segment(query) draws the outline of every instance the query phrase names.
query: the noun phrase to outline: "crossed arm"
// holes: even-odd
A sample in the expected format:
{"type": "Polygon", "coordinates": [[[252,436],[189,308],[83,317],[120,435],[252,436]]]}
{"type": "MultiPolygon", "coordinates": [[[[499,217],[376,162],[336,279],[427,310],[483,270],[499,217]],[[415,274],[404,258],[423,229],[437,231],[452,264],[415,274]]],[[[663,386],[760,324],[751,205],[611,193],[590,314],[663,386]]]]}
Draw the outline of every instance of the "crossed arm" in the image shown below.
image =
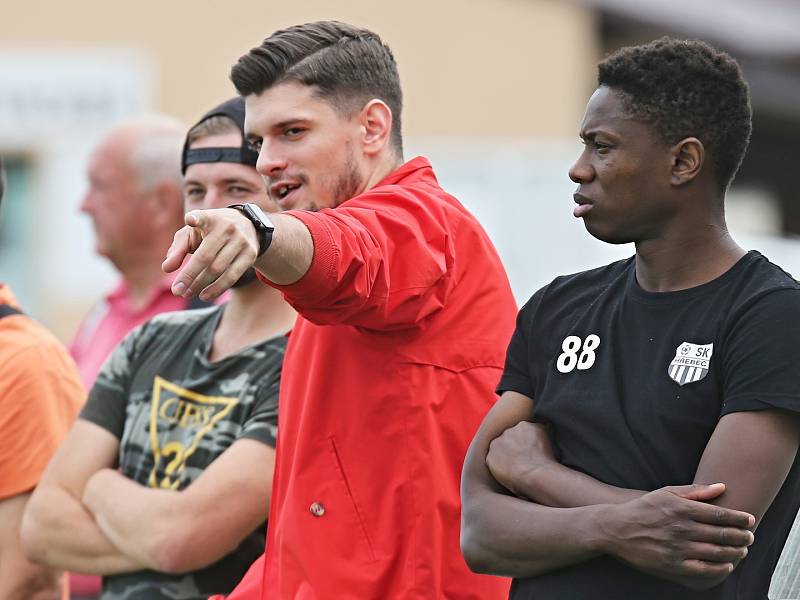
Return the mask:
{"type": "Polygon", "coordinates": [[[30,557],[38,562],[73,571],[107,575],[146,569],[176,573],[198,569],[214,562],[232,550],[265,519],[270,496],[274,451],[263,443],[247,439],[238,440],[220,456],[185,490],[179,491],[149,489],[124,477],[114,469],[119,446],[118,438],[93,423],[79,419],[49,465],[26,510],[22,528],[23,543],[30,557]],[[259,465],[256,471],[249,469],[249,465],[259,465]]]}
{"type": "Polygon", "coordinates": [[[467,454],[462,483],[463,512],[462,551],[473,570],[523,577],[533,576],[604,554],[613,555],[637,569],[694,588],[707,588],[719,584],[745,555],[754,538],[751,532],[771,503],[789,471],[797,449],[800,431],[795,417],[773,410],[726,415],[721,419],[703,455],[693,485],[665,488],[651,492],[614,488],[555,462],[543,426],[524,422],[532,414],[533,400],[520,394],[508,391],[487,415],[467,454]]]}
{"type": "Polygon", "coordinates": [[[20,526],[23,512],[30,497],[30,493],[23,493],[0,499],[0,598],[7,600],[59,600],[61,587],[62,573],[27,561],[23,552],[20,539],[20,526]]]}

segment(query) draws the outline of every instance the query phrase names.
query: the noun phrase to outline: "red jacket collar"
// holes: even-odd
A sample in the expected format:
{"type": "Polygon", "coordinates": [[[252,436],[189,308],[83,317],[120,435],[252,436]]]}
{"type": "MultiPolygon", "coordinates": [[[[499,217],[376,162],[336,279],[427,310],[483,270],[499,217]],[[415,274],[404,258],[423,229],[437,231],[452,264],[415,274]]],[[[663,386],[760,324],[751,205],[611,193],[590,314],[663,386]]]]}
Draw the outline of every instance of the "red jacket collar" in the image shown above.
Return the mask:
{"type": "Polygon", "coordinates": [[[413,174],[425,178],[429,178],[435,182],[435,177],[433,173],[432,167],[428,159],[424,157],[418,156],[406,162],[388,175],[378,183],[375,187],[397,184],[413,174]]]}

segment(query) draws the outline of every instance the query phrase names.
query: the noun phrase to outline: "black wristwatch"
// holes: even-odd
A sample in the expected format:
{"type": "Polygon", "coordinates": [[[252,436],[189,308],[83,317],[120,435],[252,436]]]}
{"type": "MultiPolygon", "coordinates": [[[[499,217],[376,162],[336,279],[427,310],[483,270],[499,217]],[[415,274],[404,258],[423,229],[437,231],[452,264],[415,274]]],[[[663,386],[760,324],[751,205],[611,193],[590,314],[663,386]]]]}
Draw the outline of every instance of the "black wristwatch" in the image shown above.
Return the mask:
{"type": "Polygon", "coordinates": [[[274,226],[272,222],[258,205],[253,203],[246,203],[244,204],[236,204],[228,206],[228,208],[236,209],[251,221],[255,228],[259,245],[258,253],[258,257],[262,256],[270,246],[273,236],[274,226]]]}

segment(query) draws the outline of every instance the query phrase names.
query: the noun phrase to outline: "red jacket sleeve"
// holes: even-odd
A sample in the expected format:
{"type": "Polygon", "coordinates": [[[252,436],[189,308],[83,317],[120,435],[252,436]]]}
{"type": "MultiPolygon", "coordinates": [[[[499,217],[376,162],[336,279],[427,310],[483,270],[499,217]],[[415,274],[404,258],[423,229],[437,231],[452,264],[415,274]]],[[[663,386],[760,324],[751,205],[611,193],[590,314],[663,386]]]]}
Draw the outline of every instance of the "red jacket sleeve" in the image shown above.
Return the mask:
{"type": "Polygon", "coordinates": [[[307,319],[318,324],[347,324],[375,330],[393,330],[419,327],[442,307],[454,282],[453,269],[455,261],[454,230],[461,221],[461,215],[435,196],[418,189],[395,186],[387,186],[348,201],[336,208],[313,212],[290,212],[308,227],[314,243],[314,257],[308,272],[297,283],[287,286],[274,286],[283,291],[288,301],[307,319]]]}

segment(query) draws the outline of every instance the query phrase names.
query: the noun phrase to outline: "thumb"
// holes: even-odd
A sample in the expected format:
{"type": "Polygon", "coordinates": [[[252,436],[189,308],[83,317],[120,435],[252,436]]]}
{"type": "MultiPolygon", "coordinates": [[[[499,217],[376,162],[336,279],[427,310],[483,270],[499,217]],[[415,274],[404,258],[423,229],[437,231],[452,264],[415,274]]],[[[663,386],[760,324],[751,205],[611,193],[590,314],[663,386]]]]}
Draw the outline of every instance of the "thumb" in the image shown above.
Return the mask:
{"type": "Polygon", "coordinates": [[[682,498],[698,501],[708,501],[718,497],[725,491],[725,483],[715,483],[713,484],[696,484],[681,486],[672,486],[667,489],[682,498]]]}

